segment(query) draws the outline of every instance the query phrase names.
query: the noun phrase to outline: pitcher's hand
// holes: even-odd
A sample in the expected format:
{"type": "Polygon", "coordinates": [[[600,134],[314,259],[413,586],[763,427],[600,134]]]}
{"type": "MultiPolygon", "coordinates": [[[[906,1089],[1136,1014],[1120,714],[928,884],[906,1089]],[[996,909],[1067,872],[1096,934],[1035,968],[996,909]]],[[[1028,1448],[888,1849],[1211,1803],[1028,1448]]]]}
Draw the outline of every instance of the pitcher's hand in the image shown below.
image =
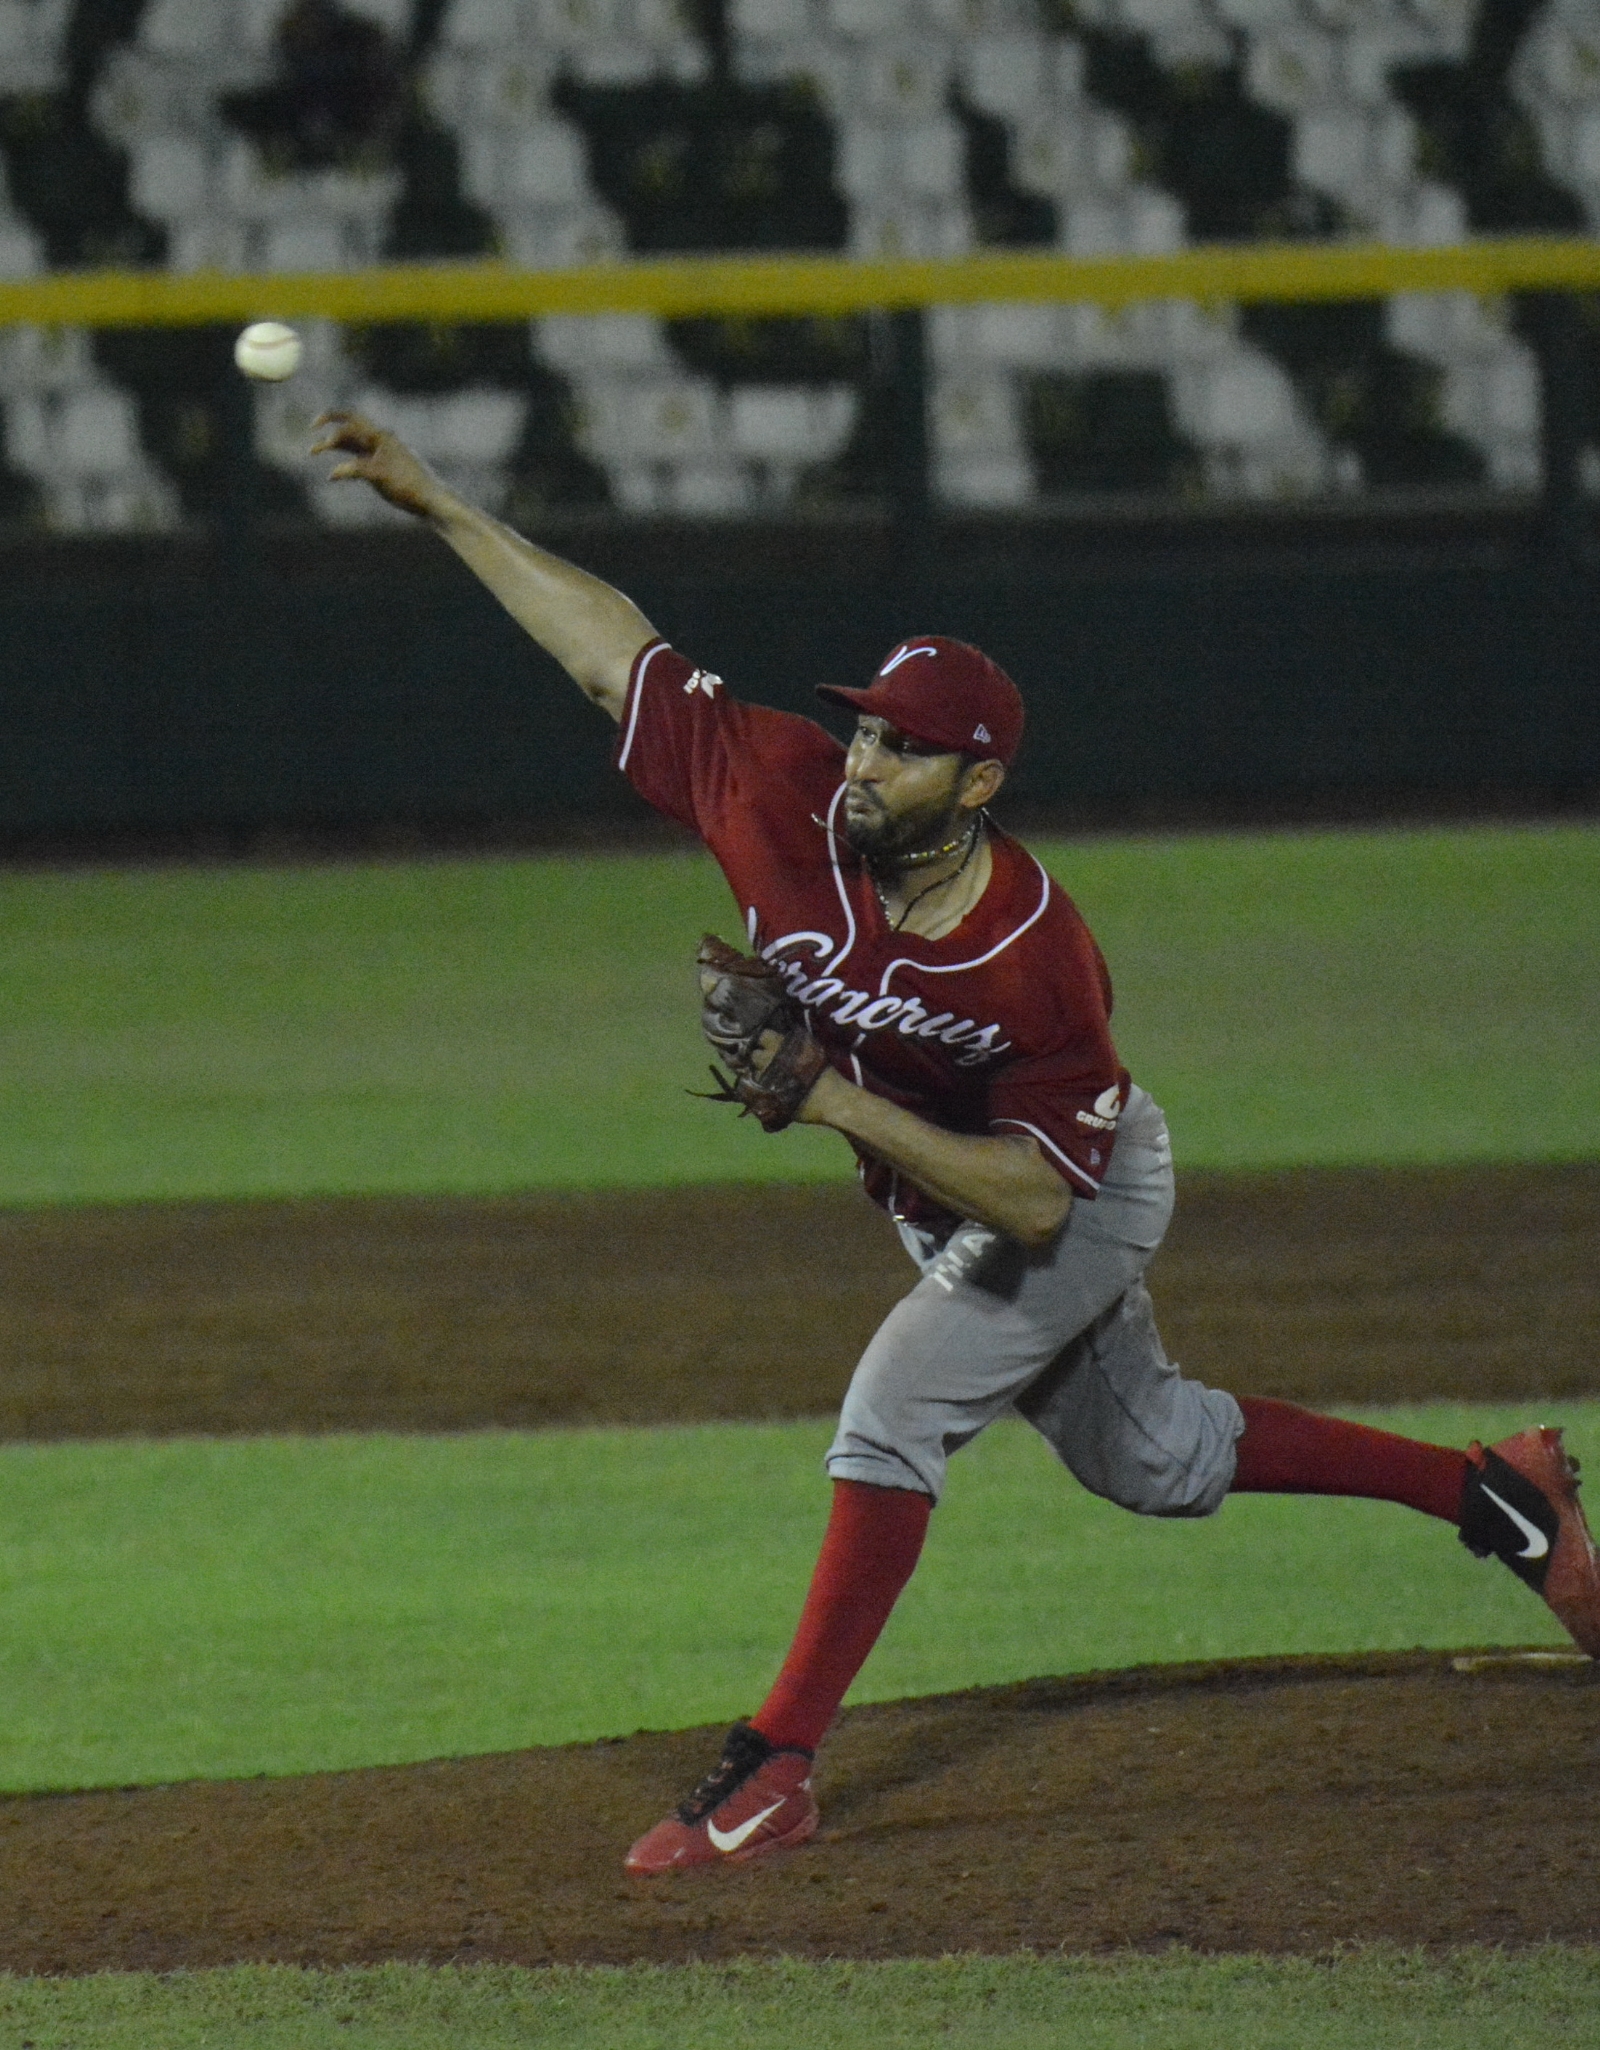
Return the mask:
{"type": "Polygon", "coordinates": [[[322,414],[313,425],[320,432],[310,451],[312,455],[337,452],[344,457],[329,473],[329,481],[358,480],[368,482],[383,498],[402,511],[424,519],[435,515],[450,497],[444,484],[399,437],[355,412],[331,410],[322,414]]]}

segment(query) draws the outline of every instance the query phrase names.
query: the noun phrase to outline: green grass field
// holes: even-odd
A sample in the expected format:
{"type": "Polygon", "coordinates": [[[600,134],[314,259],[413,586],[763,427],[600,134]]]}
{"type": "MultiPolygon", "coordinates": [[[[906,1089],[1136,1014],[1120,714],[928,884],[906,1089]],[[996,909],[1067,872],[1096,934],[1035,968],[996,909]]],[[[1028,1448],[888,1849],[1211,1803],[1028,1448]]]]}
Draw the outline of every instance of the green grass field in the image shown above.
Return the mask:
{"type": "MultiPolygon", "coordinates": [[[[41,1789],[381,1763],[723,1719],[748,1708],[780,1657],[825,1513],[822,1425],[0,1447],[1,1787],[41,1789]]],[[[0,876],[7,982],[0,1022],[0,1204],[340,1192],[455,1193],[845,1176],[849,1155],[825,1134],[764,1135],[684,1096],[704,1072],[688,960],[701,928],[738,929],[720,877],[701,857],[549,859],[0,876]]],[[[1600,830],[1493,828],[1091,841],[1040,849],[1091,918],[1116,975],[1121,1051],[1169,1110],[1181,1167],[1566,1160],[1600,1153],[1600,830]]],[[[1332,1959],[962,1959],[896,1964],[564,1971],[228,1972],[0,1982],[0,2050],[483,2046],[919,2046],[935,2039],[959,2050],[1369,2050],[1600,2045],[1600,1950],[1422,1959],[1375,1951],[1332,1959]]],[[[1380,1504],[1245,1497],[1202,1525],[1142,1522],[1082,1495],[1021,1426],[996,1428],[958,1461],[923,1564],[852,1699],[878,1699],[1155,1659],[1563,1639],[1546,1611],[1502,1571],[1470,1560],[1442,1526],[1380,1504]]],[[[1440,1406],[1383,1419],[1439,1440],[1499,1435],[1531,1414],[1440,1406]]],[[[1600,1461],[1600,1402],[1566,1407],[1574,1448],[1600,1461]]]]}
{"type": "MultiPolygon", "coordinates": [[[[409,1761],[730,1719],[754,1706],[781,1660],[815,1553],[828,1494],[817,1468],[827,1426],[807,1423],[642,1430],[0,1447],[0,1574],[8,1626],[0,1646],[0,1787],[12,1790],[242,1776],[409,1761]]],[[[1067,1671],[1252,1654],[1566,1641],[1546,1609],[1500,1568],[1470,1559],[1447,1528],[1403,1509],[1357,1501],[1243,1497],[1200,1524],[1138,1519],[1084,1494],[1023,1425],[998,1426],[958,1459],[923,1562],[851,1699],[889,1699],[1067,1671]]],[[[1399,1428],[1444,1442],[1502,1435],[1531,1412],[1436,1405],[1382,1415],[1399,1428]]],[[[1566,1406],[1574,1448],[1600,1464],[1600,1402],[1566,1406]]]]}
{"type": "Polygon", "coordinates": [[[0,2044],[42,2050],[188,2050],[408,2050],[502,2050],[537,2045],[556,2050],[696,2050],[758,2044],[764,2050],[922,2050],[935,2041],[951,2050],[1274,2050],[1590,2050],[1600,2042],[1600,1950],[1550,1948],[1514,1956],[1482,1950],[1429,1958],[1376,1949],[1321,1961],[1261,1957],[979,1958],[813,1965],[752,1960],[729,1966],[551,1969],[390,1967],[322,1973],[271,1967],[0,1982],[0,2044]]]}
{"type": "MultiPolygon", "coordinates": [[[[318,868],[11,874],[0,878],[8,990],[0,1025],[0,1202],[360,1191],[441,1192],[844,1176],[849,1156],[829,1135],[795,1131],[775,1140],[684,1095],[705,1073],[688,961],[702,927],[736,928],[727,891],[707,858],[686,856],[482,860],[318,868]]],[[[1093,841],[1041,849],[1093,922],[1118,981],[1117,1035],[1128,1064],[1168,1108],[1181,1166],[1591,1158],[1600,1141],[1600,830],[1499,827],[1448,831],[1277,834],[1093,841]]]]}

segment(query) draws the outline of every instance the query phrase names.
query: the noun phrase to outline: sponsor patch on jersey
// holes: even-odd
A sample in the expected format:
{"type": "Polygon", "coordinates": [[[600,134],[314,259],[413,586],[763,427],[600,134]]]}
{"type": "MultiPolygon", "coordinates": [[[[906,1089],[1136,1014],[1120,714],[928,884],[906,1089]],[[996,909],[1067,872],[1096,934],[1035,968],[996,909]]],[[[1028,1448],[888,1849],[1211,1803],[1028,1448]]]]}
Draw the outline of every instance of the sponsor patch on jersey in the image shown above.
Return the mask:
{"type": "Polygon", "coordinates": [[[714,699],[717,691],[723,687],[722,679],[715,674],[696,667],[683,687],[685,694],[693,695],[698,691],[703,693],[708,699],[714,699]]]}
{"type": "Polygon", "coordinates": [[[1108,1131],[1115,1129],[1120,1113],[1120,1085],[1113,1084],[1100,1094],[1091,1110],[1080,1110],[1075,1113],[1075,1121],[1092,1129],[1108,1131]]]}

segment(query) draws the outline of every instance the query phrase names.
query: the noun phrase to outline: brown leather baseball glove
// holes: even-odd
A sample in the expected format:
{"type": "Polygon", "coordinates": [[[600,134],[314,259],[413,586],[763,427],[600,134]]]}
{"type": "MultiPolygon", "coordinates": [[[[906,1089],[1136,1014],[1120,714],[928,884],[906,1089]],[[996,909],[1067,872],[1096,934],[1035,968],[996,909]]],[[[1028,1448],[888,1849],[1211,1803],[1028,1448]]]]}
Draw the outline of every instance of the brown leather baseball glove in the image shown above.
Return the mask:
{"type": "Polygon", "coordinates": [[[715,1092],[695,1092],[715,1101],[737,1102],[771,1133],[791,1124],[828,1060],[811,1030],[804,1010],[789,994],[776,967],[759,957],[742,954],[714,935],[705,934],[696,955],[702,1001],[701,1024],[707,1040],[731,1072],[725,1076],[714,1064],[711,1073],[719,1086],[715,1092]]]}

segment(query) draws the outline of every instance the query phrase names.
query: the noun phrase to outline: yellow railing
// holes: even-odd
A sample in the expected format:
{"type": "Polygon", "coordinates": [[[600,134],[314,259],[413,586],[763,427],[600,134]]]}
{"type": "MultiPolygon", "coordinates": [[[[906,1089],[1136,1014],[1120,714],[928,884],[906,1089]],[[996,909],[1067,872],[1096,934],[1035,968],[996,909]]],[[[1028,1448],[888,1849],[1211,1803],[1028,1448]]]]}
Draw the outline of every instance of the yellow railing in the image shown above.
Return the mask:
{"type": "Polygon", "coordinates": [[[1365,244],[1251,244],[1201,247],[1166,255],[1080,258],[1046,253],[995,253],[940,260],[861,262],[833,256],[677,257],[549,271],[518,270],[499,263],[384,265],[356,272],[255,275],[121,271],[57,273],[31,280],[0,282],[0,322],[128,327],[322,317],[344,322],[509,320],[537,315],[631,313],[673,317],[819,315],[985,301],[1082,301],[1113,307],[1161,297],[1227,302],[1373,299],[1399,292],[1465,291],[1488,297],[1516,290],[1600,290],[1600,241],[1539,237],[1509,237],[1427,249],[1365,244]]]}

